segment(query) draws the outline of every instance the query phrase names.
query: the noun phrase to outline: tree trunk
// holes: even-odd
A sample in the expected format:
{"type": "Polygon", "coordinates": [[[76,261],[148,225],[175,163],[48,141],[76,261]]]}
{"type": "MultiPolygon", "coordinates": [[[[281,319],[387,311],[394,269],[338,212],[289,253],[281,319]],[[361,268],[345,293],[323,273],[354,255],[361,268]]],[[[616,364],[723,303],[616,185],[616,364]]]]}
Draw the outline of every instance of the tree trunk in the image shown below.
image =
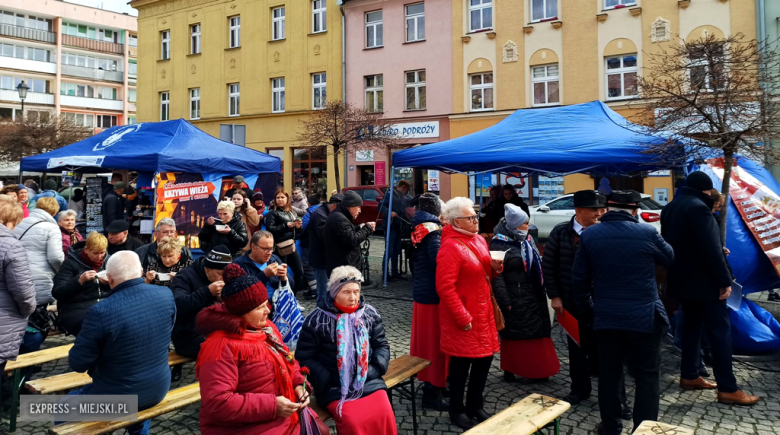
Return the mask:
{"type": "Polygon", "coordinates": [[[729,190],[730,186],[732,169],[734,162],[734,153],[731,151],[724,151],[724,173],[721,192],[725,197],[726,199],[720,211],[720,218],[719,222],[720,226],[721,240],[725,247],[726,239],[728,205],[730,198],[729,190]]]}
{"type": "MultiPolygon", "coordinates": [[[[334,159],[334,171],[337,193],[341,193],[341,185],[339,165],[339,148],[334,146],[334,153],[333,151],[334,159]]],[[[329,192],[326,193],[329,194],[329,192]]]]}

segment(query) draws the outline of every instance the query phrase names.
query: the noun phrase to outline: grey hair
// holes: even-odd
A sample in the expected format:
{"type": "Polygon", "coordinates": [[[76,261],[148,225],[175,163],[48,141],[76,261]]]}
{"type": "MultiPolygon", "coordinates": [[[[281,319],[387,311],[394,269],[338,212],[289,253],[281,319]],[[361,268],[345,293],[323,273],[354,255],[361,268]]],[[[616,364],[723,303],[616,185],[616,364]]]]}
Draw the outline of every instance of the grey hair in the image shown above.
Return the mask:
{"type": "Polygon", "coordinates": [[[329,288],[334,285],[339,283],[341,279],[347,278],[352,276],[357,278],[359,284],[363,282],[363,276],[361,272],[356,268],[352,266],[341,266],[335,268],[331,273],[328,283],[329,288]]]}
{"type": "Polygon", "coordinates": [[[62,219],[66,217],[71,216],[75,218],[77,217],[77,213],[73,210],[68,209],[63,211],[59,213],[58,220],[58,222],[62,220],[62,219]]]}
{"type": "Polygon", "coordinates": [[[160,230],[163,225],[176,227],[176,225],[175,221],[171,218],[162,218],[158,223],[155,228],[155,231],[160,231],[160,230]]]}
{"type": "Polygon", "coordinates": [[[274,240],[273,236],[270,232],[263,230],[259,230],[252,234],[252,235],[250,243],[253,244],[257,244],[261,238],[269,238],[273,241],[274,240]]]}
{"type": "Polygon", "coordinates": [[[109,257],[106,267],[107,274],[110,275],[115,285],[117,285],[132,279],[139,278],[143,275],[143,269],[138,255],[132,251],[120,251],[109,257]]]}
{"type": "Polygon", "coordinates": [[[632,210],[633,209],[629,209],[614,207],[608,207],[607,211],[612,211],[623,212],[629,214],[633,216],[634,214],[632,210]]]}
{"type": "Polygon", "coordinates": [[[455,218],[461,217],[463,216],[462,211],[468,208],[473,208],[474,204],[469,198],[463,197],[455,197],[446,202],[444,209],[442,211],[442,216],[450,223],[454,222],[455,218]]]}

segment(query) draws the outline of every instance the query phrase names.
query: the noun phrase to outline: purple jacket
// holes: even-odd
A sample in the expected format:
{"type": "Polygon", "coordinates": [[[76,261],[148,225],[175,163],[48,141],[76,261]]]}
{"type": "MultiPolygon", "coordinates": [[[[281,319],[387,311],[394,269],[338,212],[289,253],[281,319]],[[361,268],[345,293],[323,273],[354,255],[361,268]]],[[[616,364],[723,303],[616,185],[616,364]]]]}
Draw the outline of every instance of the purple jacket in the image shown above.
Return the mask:
{"type": "MultiPolygon", "coordinates": [[[[60,226],[60,229],[62,237],[62,244],[64,253],[66,257],[67,257],[71,243],[71,238],[69,233],[65,229],[60,226]]],[[[84,240],[82,235],[76,229],[76,235],[79,242],[84,240]]]]}

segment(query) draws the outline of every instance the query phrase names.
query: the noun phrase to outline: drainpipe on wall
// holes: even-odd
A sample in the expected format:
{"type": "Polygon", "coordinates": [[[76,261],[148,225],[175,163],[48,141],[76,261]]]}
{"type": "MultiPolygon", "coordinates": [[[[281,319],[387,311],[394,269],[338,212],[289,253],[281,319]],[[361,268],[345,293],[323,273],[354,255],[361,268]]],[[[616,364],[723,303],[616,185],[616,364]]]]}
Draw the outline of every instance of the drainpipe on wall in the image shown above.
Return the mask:
{"type": "MultiPolygon", "coordinates": [[[[347,101],[346,96],[346,56],[345,45],[346,37],[345,35],[346,25],[344,9],[344,3],[348,0],[337,0],[340,10],[342,18],[342,71],[342,101],[346,108],[347,101]]],[[[347,150],[345,147],[344,152],[344,180],[343,187],[348,187],[348,174],[349,170],[348,165],[347,150]]],[[[337,164],[336,160],[337,156],[335,156],[333,161],[337,164]]],[[[346,130],[346,118],[345,120],[345,132],[346,130]]]]}

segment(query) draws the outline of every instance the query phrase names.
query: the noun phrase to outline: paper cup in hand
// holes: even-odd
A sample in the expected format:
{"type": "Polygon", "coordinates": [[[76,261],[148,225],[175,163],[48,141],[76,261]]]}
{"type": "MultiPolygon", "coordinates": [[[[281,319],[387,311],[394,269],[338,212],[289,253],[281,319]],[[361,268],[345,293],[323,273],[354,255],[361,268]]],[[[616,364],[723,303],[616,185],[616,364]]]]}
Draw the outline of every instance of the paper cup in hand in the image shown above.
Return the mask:
{"type": "Polygon", "coordinates": [[[505,257],[507,251],[490,251],[491,258],[492,260],[496,260],[503,261],[505,257]]]}
{"type": "Polygon", "coordinates": [[[229,227],[226,225],[216,225],[216,230],[219,231],[224,231],[228,229],[229,227]]]}
{"type": "Polygon", "coordinates": [[[159,273],[159,271],[156,275],[158,280],[161,281],[167,281],[171,280],[171,275],[168,273],[159,273]]]}
{"type": "Polygon", "coordinates": [[[96,274],[97,278],[104,280],[107,280],[107,271],[103,270],[105,271],[101,271],[96,274]]]}

